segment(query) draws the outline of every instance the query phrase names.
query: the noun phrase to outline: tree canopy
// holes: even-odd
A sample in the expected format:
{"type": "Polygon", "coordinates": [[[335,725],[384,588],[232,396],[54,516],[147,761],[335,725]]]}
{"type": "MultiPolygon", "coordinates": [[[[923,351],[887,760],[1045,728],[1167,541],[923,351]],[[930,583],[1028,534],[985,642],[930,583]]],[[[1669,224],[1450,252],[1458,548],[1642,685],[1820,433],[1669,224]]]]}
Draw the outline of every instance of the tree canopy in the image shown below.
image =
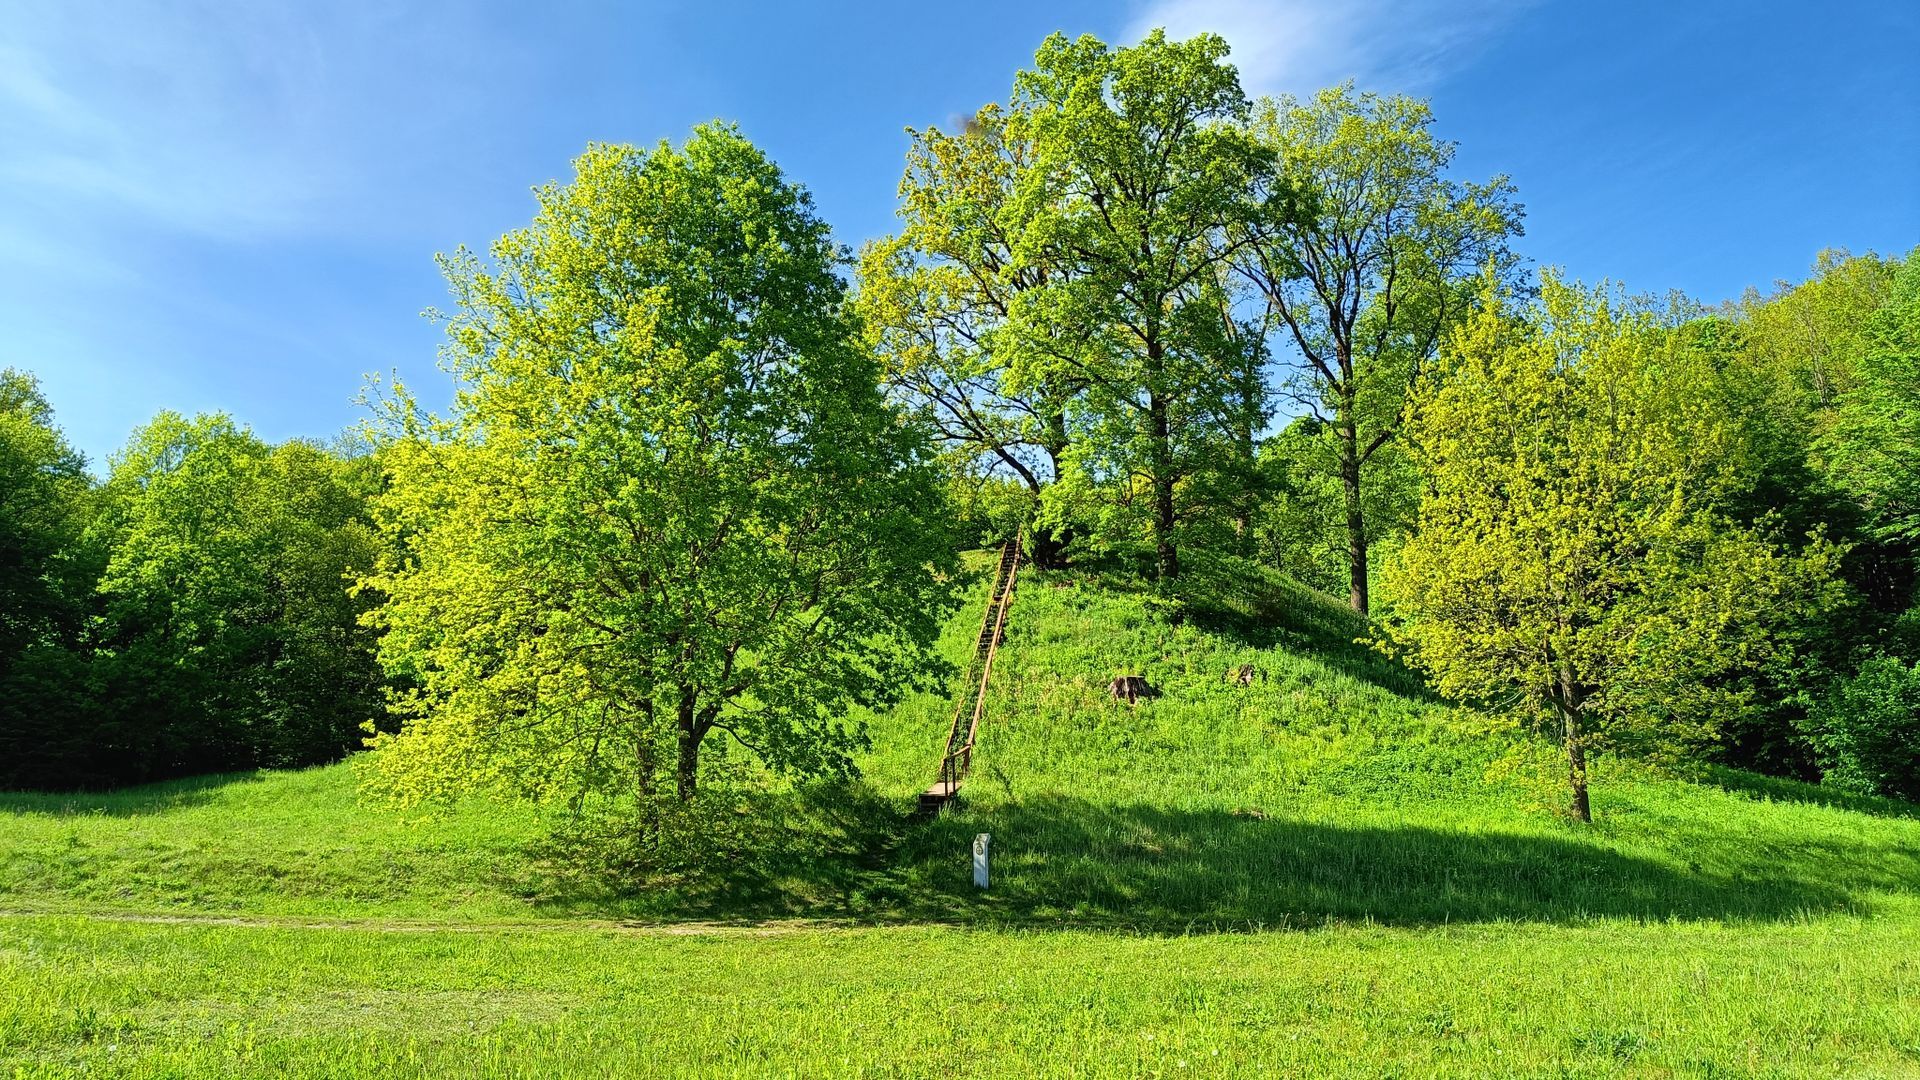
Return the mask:
{"type": "Polygon", "coordinates": [[[1015,83],[1014,102],[1027,121],[1033,162],[1016,183],[1017,202],[1029,223],[1014,253],[1022,265],[1043,264],[1055,271],[1045,284],[1023,293],[1014,311],[1028,337],[1074,340],[1076,351],[1023,350],[1022,359],[1086,387],[1079,406],[1088,429],[1067,455],[1071,481],[1106,491],[1111,506],[1143,505],[1160,578],[1179,575],[1177,531],[1188,510],[1180,501],[1188,482],[1251,460],[1251,441],[1267,418],[1261,354],[1236,321],[1225,283],[1232,226],[1252,214],[1255,180],[1270,168],[1270,156],[1243,128],[1249,106],[1222,39],[1211,34],[1176,43],[1157,30],[1135,46],[1113,48],[1094,38],[1050,37],[1015,83]]]}
{"type": "Polygon", "coordinates": [[[1666,327],[1648,310],[1599,290],[1585,291],[1548,276],[1538,306],[1522,311],[1496,292],[1457,332],[1410,402],[1407,437],[1425,482],[1417,527],[1388,569],[1383,583],[1393,602],[1386,630],[1442,693],[1515,714],[1556,734],[1567,754],[1572,813],[1588,821],[1587,758],[1598,747],[1670,756],[1708,745],[1728,715],[1751,704],[1751,674],[1783,656],[1778,630],[1838,599],[1831,576],[1836,550],[1817,536],[1794,548],[1761,523],[1733,520],[1721,508],[1743,478],[1742,426],[1725,407],[1712,357],[1666,327]]]}
{"type": "Polygon", "coordinates": [[[1521,232],[1521,209],[1505,176],[1480,183],[1461,182],[1448,174],[1456,147],[1434,135],[1431,107],[1410,97],[1356,93],[1348,83],[1309,98],[1262,101],[1248,128],[1275,159],[1280,198],[1267,197],[1266,206],[1280,208],[1248,219],[1235,263],[1265,303],[1281,352],[1296,354],[1295,372],[1281,391],[1310,415],[1331,445],[1325,457],[1339,486],[1338,513],[1344,518],[1350,604],[1361,613],[1369,609],[1368,466],[1399,432],[1409,388],[1472,303],[1479,278],[1489,270],[1505,274],[1511,265],[1506,241],[1521,232]]]}
{"type": "Polygon", "coordinates": [[[500,238],[487,260],[463,250],[443,262],[458,308],[450,317],[446,361],[461,389],[450,413],[425,415],[402,388],[390,401],[385,491],[375,500],[388,554],[366,585],[388,598],[374,616],[388,669],[407,683],[393,703],[402,727],[373,739],[377,783],[405,801],[488,787],[553,799],[625,791],[645,801],[664,775],[683,801],[697,793],[702,746],[714,731],[775,769],[844,775],[865,735],[848,708],[890,702],[936,668],[930,649],[946,605],[950,551],[924,434],[882,398],[879,368],[847,310],[840,255],[807,195],[731,127],[706,125],[680,147],[595,146],[577,160],[572,182],[543,186],[534,223],[500,238]]]}

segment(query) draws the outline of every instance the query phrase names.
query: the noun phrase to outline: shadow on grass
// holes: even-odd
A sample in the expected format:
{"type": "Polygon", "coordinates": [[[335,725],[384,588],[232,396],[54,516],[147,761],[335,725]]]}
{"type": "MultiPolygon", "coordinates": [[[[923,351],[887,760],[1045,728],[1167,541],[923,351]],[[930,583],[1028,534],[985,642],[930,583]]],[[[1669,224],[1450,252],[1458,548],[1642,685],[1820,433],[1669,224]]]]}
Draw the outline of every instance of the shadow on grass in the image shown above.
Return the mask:
{"type": "Polygon", "coordinates": [[[1881,817],[1920,819],[1920,806],[1895,799],[1852,793],[1835,788],[1723,767],[1714,767],[1708,777],[1709,782],[1725,791],[1759,800],[1814,805],[1881,817]]]}
{"type": "MultiPolygon", "coordinates": [[[[1581,838],[1408,827],[1354,827],[1145,806],[1109,806],[1058,797],[921,822],[846,807],[832,842],[737,864],[700,881],[618,895],[616,890],[549,895],[545,907],[573,914],[588,910],[659,919],[752,920],[803,916],[883,925],[920,922],[1003,927],[1108,929],[1147,933],[1227,932],[1365,921],[1388,925],[1427,926],[1457,922],[1577,922],[1599,917],[1776,921],[1864,907],[1868,889],[1911,890],[1920,878],[1920,852],[1839,848],[1797,852],[1789,870],[1777,851],[1767,860],[1728,863],[1726,872],[1692,870],[1620,853],[1581,838]],[[972,888],[968,850],[976,832],[993,833],[993,885],[984,894],[972,888]]],[[[1700,844],[1723,854],[1743,849],[1740,837],[1700,837],[1700,844]]]]}
{"type": "Polygon", "coordinates": [[[1341,602],[1249,560],[1196,553],[1176,589],[1195,626],[1259,649],[1282,647],[1311,655],[1341,672],[1404,696],[1435,701],[1421,677],[1394,659],[1361,642],[1374,632],[1367,619],[1341,602]]]}
{"type": "Polygon", "coordinates": [[[102,792],[93,791],[51,792],[0,791],[0,813],[36,813],[83,816],[136,817],[204,804],[211,801],[219,790],[236,785],[262,782],[267,775],[259,770],[197,776],[102,792]]]}

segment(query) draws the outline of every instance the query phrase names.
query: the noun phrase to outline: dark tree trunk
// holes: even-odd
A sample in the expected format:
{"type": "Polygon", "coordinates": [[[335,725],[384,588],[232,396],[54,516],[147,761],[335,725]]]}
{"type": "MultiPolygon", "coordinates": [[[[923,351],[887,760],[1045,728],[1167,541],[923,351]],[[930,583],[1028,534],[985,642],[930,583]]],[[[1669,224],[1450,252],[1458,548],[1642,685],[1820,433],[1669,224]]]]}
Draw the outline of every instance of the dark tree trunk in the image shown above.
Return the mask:
{"type": "Polygon", "coordinates": [[[689,801],[698,794],[699,751],[705,732],[695,712],[696,695],[692,688],[682,688],[677,720],[677,752],[676,773],[677,795],[681,801],[689,801]]]}
{"type": "Polygon", "coordinates": [[[1036,525],[1031,530],[1029,540],[1030,560],[1037,569],[1057,569],[1066,565],[1064,551],[1071,538],[1071,529],[1055,529],[1036,525]]]}
{"type": "Polygon", "coordinates": [[[1166,403],[1158,394],[1149,396],[1149,417],[1152,439],[1152,482],[1154,494],[1153,530],[1156,549],[1157,576],[1162,580],[1171,580],[1179,576],[1179,561],[1174,539],[1175,516],[1173,468],[1170,423],[1166,403]]]}
{"type": "MultiPolygon", "coordinates": [[[[1031,562],[1037,569],[1059,569],[1066,565],[1065,549],[1074,537],[1071,526],[1056,528],[1034,525],[1030,531],[1028,554],[1031,562]]],[[[1058,482],[1062,471],[1062,459],[1070,443],[1064,411],[1054,410],[1045,416],[1046,432],[1042,447],[1048,458],[1051,472],[1048,482],[1058,482]]],[[[1030,487],[1037,505],[1044,489],[1040,481],[1029,479],[1030,487]]]]}
{"type": "Polygon", "coordinates": [[[648,702],[643,706],[641,730],[637,733],[635,742],[636,794],[643,802],[652,796],[654,788],[654,776],[657,766],[655,758],[655,732],[652,703],[648,702]]]}
{"type": "Polygon", "coordinates": [[[1574,680],[1571,670],[1563,667],[1560,674],[1560,682],[1555,702],[1562,721],[1563,737],[1568,759],[1570,791],[1570,812],[1575,819],[1583,823],[1591,823],[1592,818],[1588,787],[1588,777],[1584,733],[1581,714],[1584,694],[1574,680]]]}
{"type": "Polygon", "coordinates": [[[684,729],[679,732],[676,775],[678,796],[681,801],[688,801],[697,796],[699,753],[701,739],[697,731],[684,729]]]}
{"type": "Polygon", "coordinates": [[[1341,422],[1338,428],[1341,478],[1348,540],[1350,577],[1350,607],[1363,615],[1369,611],[1368,566],[1368,546],[1361,497],[1361,466],[1356,430],[1350,417],[1341,422]]]}

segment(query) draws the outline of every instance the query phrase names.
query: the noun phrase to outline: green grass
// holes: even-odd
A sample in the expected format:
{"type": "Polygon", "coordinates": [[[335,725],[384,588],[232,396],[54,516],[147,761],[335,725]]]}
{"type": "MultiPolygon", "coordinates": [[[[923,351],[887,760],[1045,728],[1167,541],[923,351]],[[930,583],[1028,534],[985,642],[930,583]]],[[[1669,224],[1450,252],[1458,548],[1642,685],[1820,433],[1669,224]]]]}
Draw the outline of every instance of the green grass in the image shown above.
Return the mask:
{"type": "Polygon", "coordinates": [[[1355,928],[1299,933],[1158,937],[1075,931],[1034,933],[905,928],[688,936],[587,929],[414,932],[124,924],[51,916],[9,924],[0,951],[0,1053],[23,1075],[189,1076],[874,1076],[1621,1075],[1903,1076],[1920,1072],[1920,934],[1912,924],[1848,919],[1778,925],[1763,935],[1724,925],[1461,926],[1429,930],[1355,928]]]}
{"type": "MultiPolygon", "coordinates": [[[[1603,766],[1590,829],[1537,809],[1542,793],[1520,773],[1490,769],[1504,749],[1354,639],[1361,630],[1338,606],[1273,576],[1200,562],[1177,624],[1145,593],[1080,572],[1025,581],[964,805],[928,824],[907,816],[913,794],[930,780],[951,703],[924,695],[876,717],[861,790],[791,793],[773,801],[786,842],[707,874],[627,890],[565,872],[532,849],[547,822],[535,810],[477,802],[420,818],[361,803],[350,766],[202,779],[103,795],[0,798],[0,1075],[501,1075],[1643,1075],[1920,1076],[1920,811],[1726,771],[1696,783],[1603,766]],[[994,834],[994,887],[982,895],[968,883],[967,844],[981,831],[994,834]],[[1163,695],[1133,707],[1108,700],[1104,685],[1118,673],[1144,673],[1163,695]],[[1261,676],[1244,688],[1226,677],[1245,663],[1261,676]]],[[[945,647],[958,660],[977,626],[978,607],[957,614],[945,647]]]]}

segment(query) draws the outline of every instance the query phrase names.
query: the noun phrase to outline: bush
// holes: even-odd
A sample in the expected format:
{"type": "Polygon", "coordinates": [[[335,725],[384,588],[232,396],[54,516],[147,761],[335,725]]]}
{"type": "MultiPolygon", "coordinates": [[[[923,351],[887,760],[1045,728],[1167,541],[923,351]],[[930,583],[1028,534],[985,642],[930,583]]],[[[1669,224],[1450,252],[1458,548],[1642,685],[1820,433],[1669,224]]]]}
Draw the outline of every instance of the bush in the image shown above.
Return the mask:
{"type": "Polygon", "coordinates": [[[1855,675],[1839,684],[1811,715],[1809,736],[1823,771],[1825,783],[1861,794],[1875,794],[1920,802],[1920,667],[1912,667],[1898,657],[1884,656],[1866,661],[1855,675]]]}

